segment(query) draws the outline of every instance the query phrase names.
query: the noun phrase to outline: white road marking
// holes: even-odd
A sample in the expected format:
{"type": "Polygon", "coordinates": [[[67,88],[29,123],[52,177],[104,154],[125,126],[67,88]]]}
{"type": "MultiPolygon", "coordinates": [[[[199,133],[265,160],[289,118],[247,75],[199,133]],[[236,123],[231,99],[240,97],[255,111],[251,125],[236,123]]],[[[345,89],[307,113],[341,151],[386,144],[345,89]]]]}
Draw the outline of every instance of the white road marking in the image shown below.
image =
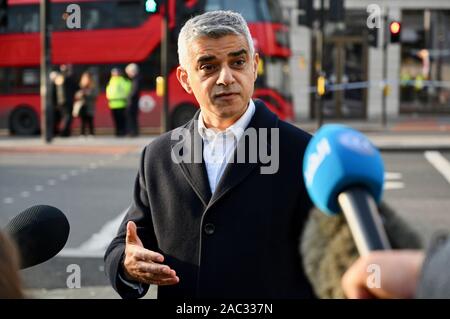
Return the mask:
{"type": "Polygon", "coordinates": [[[30,196],[30,192],[26,191],[22,191],[24,192],[21,192],[20,196],[24,198],[26,198],[30,196]]]}
{"type": "Polygon", "coordinates": [[[122,221],[124,217],[126,212],[125,211],[114,219],[106,223],[100,230],[100,231],[92,235],[87,241],[82,244],[77,248],[66,248],[61,251],[57,256],[68,257],[103,257],[105,251],[107,247],[115,236],[122,221]]]}
{"type": "Polygon", "coordinates": [[[71,176],[77,176],[78,175],[78,171],[76,170],[72,170],[70,173],[71,176]]]}
{"type": "Polygon", "coordinates": [[[60,179],[63,180],[67,180],[68,178],[67,174],[62,174],[61,176],[60,174],[60,179]]]}
{"type": "Polygon", "coordinates": [[[385,175],[385,179],[388,180],[397,180],[402,179],[402,174],[397,172],[386,172],[385,175]]]}
{"type": "Polygon", "coordinates": [[[41,185],[36,185],[34,188],[35,191],[38,192],[43,191],[44,187],[41,185]]]}
{"type": "Polygon", "coordinates": [[[52,179],[51,179],[49,180],[48,181],[48,185],[53,186],[56,184],[56,181],[52,179]]]}
{"type": "Polygon", "coordinates": [[[3,203],[6,204],[12,204],[14,201],[14,199],[10,197],[6,197],[5,199],[4,197],[3,203]]]}
{"type": "Polygon", "coordinates": [[[405,186],[403,182],[393,181],[387,181],[386,183],[385,181],[384,188],[386,190],[403,189],[405,186]]]}
{"type": "Polygon", "coordinates": [[[429,163],[433,165],[438,172],[441,173],[448,183],[450,183],[450,164],[448,161],[440,152],[436,151],[426,151],[424,154],[425,158],[427,159],[429,163]]]}

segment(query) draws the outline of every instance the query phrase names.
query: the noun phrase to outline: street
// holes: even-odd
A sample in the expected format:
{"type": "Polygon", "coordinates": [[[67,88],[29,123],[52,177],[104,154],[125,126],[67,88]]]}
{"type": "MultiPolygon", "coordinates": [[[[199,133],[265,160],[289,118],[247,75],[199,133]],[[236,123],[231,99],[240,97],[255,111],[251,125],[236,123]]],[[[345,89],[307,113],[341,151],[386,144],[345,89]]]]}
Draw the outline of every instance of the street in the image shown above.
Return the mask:
{"type": "MultiPolygon", "coordinates": [[[[1,206],[0,225],[4,226],[10,219],[25,209],[34,205],[43,204],[55,206],[65,213],[70,222],[71,228],[69,239],[64,249],[56,258],[21,272],[27,288],[66,288],[70,270],[67,266],[75,264],[81,268],[81,286],[101,286],[108,285],[103,266],[103,252],[116,232],[124,211],[130,203],[134,179],[136,175],[140,152],[138,147],[136,150],[118,154],[99,154],[93,151],[81,154],[65,153],[25,153],[3,152],[0,158],[0,194],[1,206]]],[[[450,216],[447,211],[450,206],[450,181],[446,179],[446,175],[436,167],[436,156],[450,164],[450,151],[434,152],[382,152],[385,163],[386,178],[384,199],[389,204],[417,230],[426,246],[435,230],[450,230],[450,216]]]]}

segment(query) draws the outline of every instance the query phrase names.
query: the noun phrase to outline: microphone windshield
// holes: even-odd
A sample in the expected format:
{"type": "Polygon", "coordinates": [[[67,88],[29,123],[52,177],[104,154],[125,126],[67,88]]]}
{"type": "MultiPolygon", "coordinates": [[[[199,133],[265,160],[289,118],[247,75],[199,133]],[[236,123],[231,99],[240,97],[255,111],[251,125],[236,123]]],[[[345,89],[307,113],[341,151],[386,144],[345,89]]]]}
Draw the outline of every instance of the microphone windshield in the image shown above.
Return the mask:
{"type": "Polygon", "coordinates": [[[365,135],[347,126],[335,124],[328,124],[321,127],[309,143],[305,152],[303,167],[303,175],[308,193],[316,206],[325,213],[332,215],[339,213],[340,209],[337,200],[338,194],[351,187],[358,186],[363,188],[370,193],[376,202],[381,201],[384,181],[384,165],[381,155],[378,150],[365,135]]]}
{"type": "Polygon", "coordinates": [[[70,232],[70,225],[65,215],[58,209],[54,207],[45,205],[36,205],[25,210],[11,220],[4,229],[15,242],[18,248],[21,259],[21,269],[23,269],[39,264],[48,260],[60,252],[66,243],[70,232]]]}

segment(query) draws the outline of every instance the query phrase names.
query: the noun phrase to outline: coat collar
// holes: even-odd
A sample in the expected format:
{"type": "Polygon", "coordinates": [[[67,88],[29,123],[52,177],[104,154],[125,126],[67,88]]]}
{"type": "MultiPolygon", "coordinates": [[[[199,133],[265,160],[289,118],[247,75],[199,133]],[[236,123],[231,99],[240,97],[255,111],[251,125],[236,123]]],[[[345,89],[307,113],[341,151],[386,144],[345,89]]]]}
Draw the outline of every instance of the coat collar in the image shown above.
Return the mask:
{"type": "MultiPolygon", "coordinates": [[[[257,160],[255,164],[248,161],[244,163],[228,163],[214,194],[211,194],[207,175],[206,168],[203,162],[203,145],[202,140],[198,132],[198,120],[200,109],[194,116],[192,120],[186,124],[181,128],[188,132],[190,137],[182,140],[183,146],[182,150],[188,149],[193,150],[189,162],[182,161],[178,164],[182,171],[184,176],[189,184],[205,206],[210,207],[247,177],[251,171],[261,165],[257,160]]],[[[268,110],[264,103],[255,99],[255,113],[250,121],[248,128],[260,129],[261,128],[267,128],[270,139],[270,128],[274,128],[278,126],[278,118],[275,114],[268,110]]],[[[248,154],[248,146],[243,138],[241,138],[235,151],[234,150],[233,159],[240,149],[246,148],[245,154],[248,154]]],[[[173,152],[176,144],[181,142],[172,140],[171,152],[173,152]]],[[[270,149],[270,143],[266,146],[270,149]]]]}

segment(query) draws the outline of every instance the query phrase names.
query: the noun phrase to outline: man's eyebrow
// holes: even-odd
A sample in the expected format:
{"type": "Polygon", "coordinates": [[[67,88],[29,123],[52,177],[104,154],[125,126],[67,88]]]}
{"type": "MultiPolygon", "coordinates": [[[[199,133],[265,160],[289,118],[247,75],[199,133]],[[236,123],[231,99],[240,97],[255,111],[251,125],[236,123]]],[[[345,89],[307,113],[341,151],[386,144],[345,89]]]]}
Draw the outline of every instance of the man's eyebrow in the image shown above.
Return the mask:
{"type": "Polygon", "coordinates": [[[228,56],[235,57],[236,57],[240,56],[244,54],[245,56],[247,53],[248,52],[244,49],[241,49],[241,50],[229,53],[228,56]]]}
{"type": "Polygon", "coordinates": [[[213,55],[206,55],[202,56],[197,59],[197,63],[209,62],[215,59],[216,57],[213,55]]]}

